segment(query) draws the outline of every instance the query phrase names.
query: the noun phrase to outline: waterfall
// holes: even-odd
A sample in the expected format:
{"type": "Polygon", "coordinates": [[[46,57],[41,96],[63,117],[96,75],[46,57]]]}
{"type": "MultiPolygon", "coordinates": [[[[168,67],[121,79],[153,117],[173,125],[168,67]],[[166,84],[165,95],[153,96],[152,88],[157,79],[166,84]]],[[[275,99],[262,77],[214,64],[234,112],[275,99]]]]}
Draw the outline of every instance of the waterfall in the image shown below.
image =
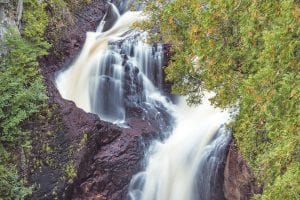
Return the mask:
{"type": "Polygon", "coordinates": [[[162,118],[160,110],[171,109],[172,106],[167,98],[161,95],[157,87],[161,87],[163,56],[162,45],[151,46],[145,42],[146,34],[136,30],[131,30],[130,27],[133,23],[145,19],[141,12],[135,11],[129,11],[120,16],[117,9],[113,4],[109,3],[108,9],[97,29],[98,32],[88,32],[86,41],[80,55],[72,66],[66,70],[61,72],[56,78],[56,84],[59,91],[63,98],[73,101],[79,107],[88,112],[96,113],[101,119],[121,125],[126,122],[126,118],[130,113],[125,111],[131,108],[140,108],[145,113],[145,117],[149,115],[157,119],[162,118]]]}
{"type": "Polygon", "coordinates": [[[222,188],[216,188],[217,184],[222,185],[222,182],[216,183],[219,178],[217,175],[218,169],[218,165],[222,165],[224,159],[226,147],[230,139],[230,135],[222,125],[229,119],[229,115],[227,111],[222,111],[211,106],[206,98],[201,105],[195,108],[188,107],[183,99],[177,107],[177,124],[172,133],[165,141],[155,141],[151,147],[147,156],[147,162],[145,171],[141,172],[134,176],[131,182],[129,192],[130,200],[203,200],[222,199],[222,188]],[[216,193],[220,193],[215,199],[216,193]],[[213,137],[217,134],[216,138],[213,137]]]}
{"type": "Polygon", "coordinates": [[[226,152],[226,147],[230,139],[230,135],[223,126],[229,119],[229,112],[211,106],[208,99],[212,94],[206,94],[202,104],[196,107],[188,107],[183,97],[176,106],[167,97],[162,94],[163,80],[163,63],[164,57],[163,44],[150,45],[146,43],[147,33],[137,30],[132,30],[131,25],[146,18],[140,11],[127,11],[121,15],[114,4],[108,2],[108,8],[96,31],[87,33],[86,41],[78,58],[70,67],[60,72],[56,78],[56,85],[62,97],[72,101],[79,107],[88,112],[97,114],[101,119],[126,127],[126,121],[136,109],[142,116],[146,120],[158,123],[165,135],[164,139],[154,140],[145,157],[145,169],[133,177],[129,186],[128,198],[132,200],[200,200],[223,199],[222,184],[222,176],[220,172],[226,152]],[[175,121],[172,125],[172,134],[167,133],[166,128],[170,124],[166,118],[166,113],[173,116],[175,121]]]}

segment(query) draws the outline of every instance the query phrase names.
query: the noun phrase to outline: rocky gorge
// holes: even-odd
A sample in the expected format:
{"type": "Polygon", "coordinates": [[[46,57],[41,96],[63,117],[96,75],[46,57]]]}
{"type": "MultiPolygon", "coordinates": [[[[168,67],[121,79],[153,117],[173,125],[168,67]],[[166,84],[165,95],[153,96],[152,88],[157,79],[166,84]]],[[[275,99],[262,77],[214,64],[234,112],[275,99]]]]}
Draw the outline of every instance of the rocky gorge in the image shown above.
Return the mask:
{"type": "MultiPolygon", "coordinates": [[[[141,111],[132,108],[128,108],[131,114],[128,120],[128,128],[122,128],[108,122],[101,121],[97,115],[85,112],[70,101],[63,99],[56,88],[54,79],[58,71],[70,65],[80,52],[88,31],[95,31],[98,25],[108,8],[107,2],[100,0],[92,0],[91,2],[78,8],[74,11],[67,12],[66,17],[67,21],[62,21],[58,27],[60,35],[48,34],[48,40],[53,42],[53,47],[49,55],[40,60],[40,68],[46,84],[49,104],[52,109],[48,112],[42,113],[36,119],[26,122],[23,126],[33,131],[33,148],[32,153],[28,155],[27,167],[24,168],[26,178],[36,186],[31,199],[69,199],[114,200],[127,199],[128,188],[131,177],[145,167],[143,161],[145,152],[153,139],[161,136],[161,129],[154,120],[144,120],[141,116],[141,111]],[[48,145],[41,145],[41,141],[48,145]]],[[[255,179],[250,169],[236,147],[233,139],[227,149],[227,156],[221,169],[221,178],[224,182],[222,189],[227,200],[247,200],[256,193],[260,192],[255,183],[255,179]]],[[[168,61],[171,55],[169,51],[169,45],[164,45],[164,67],[167,67],[168,61]]],[[[167,94],[170,90],[170,83],[164,83],[164,89],[167,94]]],[[[114,2],[120,6],[120,2],[114,2]]]]}

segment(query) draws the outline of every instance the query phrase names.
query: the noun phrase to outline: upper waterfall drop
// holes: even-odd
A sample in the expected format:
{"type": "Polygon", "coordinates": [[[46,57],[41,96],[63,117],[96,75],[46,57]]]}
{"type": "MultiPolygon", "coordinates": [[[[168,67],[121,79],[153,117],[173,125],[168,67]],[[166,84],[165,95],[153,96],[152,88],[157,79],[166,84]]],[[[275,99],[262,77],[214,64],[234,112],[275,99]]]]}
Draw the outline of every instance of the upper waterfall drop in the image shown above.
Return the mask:
{"type": "Polygon", "coordinates": [[[126,120],[127,114],[126,110],[133,107],[138,107],[148,114],[150,109],[153,116],[160,116],[160,108],[173,107],[164,96],[162,96],[156,86],[159,88],[162,84],[162,72],[163,56],[162,45],[158,44],[154,46],[145,43],[146,33],[131,29],[131,24],[145,19],[145,16],[139,11],[127,11],[121,16],[114,4],[109,3],[108,9],[100,23],[97,29],[98,32],[88,32],[86,41],[80,54],[75,63],[66,70],[61,72],[56,78],[56,84],[59,91],[63,98],[74,101],[77,106],[83,109],[87,112],[91,112],[97,114],[103,120],[119,124],[123,124],[126,120]]]}

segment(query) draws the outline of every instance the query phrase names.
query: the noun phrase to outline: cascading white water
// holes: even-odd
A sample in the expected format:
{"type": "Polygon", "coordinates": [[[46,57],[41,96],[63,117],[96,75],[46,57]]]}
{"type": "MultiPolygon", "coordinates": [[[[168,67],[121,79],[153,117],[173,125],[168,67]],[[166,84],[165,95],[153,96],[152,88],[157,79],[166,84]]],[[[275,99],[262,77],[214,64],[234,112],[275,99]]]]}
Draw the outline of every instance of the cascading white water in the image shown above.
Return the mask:
{"type": "Polygon", "coordinates": [[[98,114],[101,119],[119,124],[126,121],[128,108],[139,108],[143,110],[146,117],[153,119],[162,124],[164,120],[161,112],[171,113],[176,120],[171,136],[165,134],[165,140],[153,142],[146,157],[147,163],[145,171],[134,176],[130,184],[129,193],[129,199],[134,200],[200,200],[222,199],[220,195],[216,195],[218,178],[218,166],[222,160],[230,136],[220,126],[230,119],[228,112],[212,107],[206,97],[201,106],[189,108],[183,98],[178,105],[173,105],[166,97],[161,94],[163,74],[162,70],[163,60],[163,46],[159,44],[152,46],[145,43],[146,33],[139,31],[131,30],[130,26],[134,23],[145,18],[141,12],[134,12],[128,11],[121,15],[113,4],[109,3],[108,10],[99,25],[98,32],[89,32],[82,51],[75,63],[56,77],[56,85],[63,98],[74,101],[76,105],[86,111],[98,114]]]}
{"type": "Polygon", "coordinates": [[[230,136],[225,132],[220,134],[220,136],[209,146],[212,140],[222,125],[229,119],[229,115],[227,111],[222,111],[211,106],[207,99],[200,106],[193,108],[187,106],[185,101],[181,101],[176,110],[177,125],[171,135],[163,142],[157,141],[151,146],[145,171],[136,175],[132,180],[129,192],[130,200],[209,200],[212,194],[205,194],[205,192],[214,192],[209,188],[215,172],[213,166],[201,173],[209,173],[206,180],[202,180],[200,184],[197,182],[201,177],[199,166],[209,161],[209,159],[203,160],[209,154],[213,154],[211,159],[217,158],[221,152],[212,153],[217,146],[226,142],[230,136]],[[200,188],[206,188],[206,191],[200,188]]]}
{"type": "Polygon", "coordinates": [[[166,107],[170,106],[165,97],[160,94],[158,89],[152,84],[161,85],[162,75],[162,62],[163,54],[161,44],[154,47],[145,43],[145,34],[138,31],[130,31],[130,27],[133,23],[145,19],[141,12],[133,12],[129,11],[120,16],[116,8],[113,4],[109,3],[109,8],[102,20],[97,30],[100,31],[107,30],[103,32],[91,32],[87,33],[87,38],[82,51],[80,55],[74,64],[66,70],[60,73],[56,79],[56,84],[59,91],[63,98],[74,101],[77,106],[83,109],[87,112],[98,114],[101,119],[118,124],[124,123],[126,118],[126,108],[131,106],[140,107],[146,111],[151,109],[159,113],[155,108],[162,106],[166,107]],[[105,26],[109,22],[109,26],[105,26]]]}

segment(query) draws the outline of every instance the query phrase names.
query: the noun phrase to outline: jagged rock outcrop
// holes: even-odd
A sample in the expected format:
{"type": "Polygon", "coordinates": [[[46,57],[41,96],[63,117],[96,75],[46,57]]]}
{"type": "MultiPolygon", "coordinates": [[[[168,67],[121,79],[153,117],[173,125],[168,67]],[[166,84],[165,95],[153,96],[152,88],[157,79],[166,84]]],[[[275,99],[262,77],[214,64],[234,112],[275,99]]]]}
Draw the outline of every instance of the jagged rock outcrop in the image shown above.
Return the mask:
{"type": "Polygon", "coordinates": [[[134,119],[128,123],[133,128],[123,129],[109,126],[104,128],[107,130],[99,134],[93,135],[94,139],[86,146],[88,146],[85,157],[82,161],[79,167],[79,173],[74,185],[74,189],[72,195],[72,199],[95,199],[100,196],[104,200],[113,200],[126,199],[129,181],[130,182],[132,175],[140,171],[145,148],[149,143],[151,137],[157,137],[158,130],[154,129],[146,122],[138,119],[134,119]],[[109,133],[113,129],[113,134],[109,133]],[[94,146],[94,150],[90,148],[94,146]]]}
{"type": "Polygon", "coordinates": [[[245,161],[235,145],[233,140],[229,147],[226,163],[224,171],[224,190],[225,198],[229,200],[248,200],[255,194],[261,193],[260,188],[256,186],[255,178],[248,165],[246,161],[245,161]]]}

